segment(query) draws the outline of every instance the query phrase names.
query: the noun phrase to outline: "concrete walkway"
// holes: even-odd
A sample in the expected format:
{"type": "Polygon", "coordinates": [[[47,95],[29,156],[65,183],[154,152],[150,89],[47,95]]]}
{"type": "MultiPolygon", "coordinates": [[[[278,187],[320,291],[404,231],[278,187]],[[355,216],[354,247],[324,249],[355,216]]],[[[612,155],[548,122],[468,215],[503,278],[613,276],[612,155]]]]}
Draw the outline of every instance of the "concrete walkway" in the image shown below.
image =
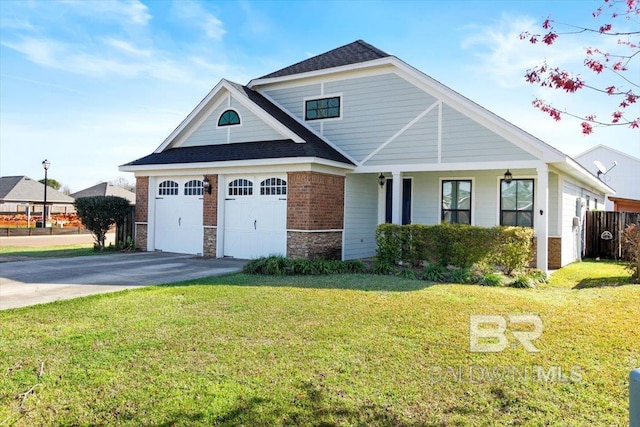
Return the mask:
{"type": "Polygon", "coordinates": [[[162,284],[230,273],[239,272],[247,261],[231,259],[207,259],[190,255],[155,252],[115,254],[69,258],[44,258],[0,263],[0,310],[14,308],[90,295],[140,287],[155,284],[162,284]]]}

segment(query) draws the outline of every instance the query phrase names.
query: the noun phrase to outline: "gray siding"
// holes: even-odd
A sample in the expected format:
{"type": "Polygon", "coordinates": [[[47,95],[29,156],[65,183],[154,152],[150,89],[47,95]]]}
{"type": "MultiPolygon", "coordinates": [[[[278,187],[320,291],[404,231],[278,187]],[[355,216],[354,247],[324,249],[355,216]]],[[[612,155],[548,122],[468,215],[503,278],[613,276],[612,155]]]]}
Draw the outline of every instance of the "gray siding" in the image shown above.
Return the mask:
{"type": "Polygon", "coordinates": [[[561,220],[559,218],[559,197],[560,197],[558,189],[559,181],[559,176],[552,172],[550,172],[548,182],[549,182],[548,201],[548,232],[549,236],[561,236],[562,233],[560,225],[561,220]]]}
{"type": "Polygon", "coordinates": [[[375,253],[376,248],[375,233],[377,225],[378,200],[379,190],[376,176],[368,174],[363,175],[353,174],[347,176],[345,198],[344,242],[343,259],[356,259],[372,257],[375,253]]]}
{"type": "Polygon", "coordinates": [[[442,162],[469,162],[492,161],[499,157],[501,161],[509,160],[535,160],[533,156],[464,115],[446,105],[443,105],[442,130],[442,162]]]}
{"type": "Polygon", "coordinates": [[[211,145],[244,142],[252,142],[270,140],[278,140],[286,138],[266,124],[259,118],[242,105],[237,100],[233,99],[229,108],[226,101],[216,108],[192,134],[182,143],[182,147],[206,145],[211,145]],[[221,113],[230,108],[234,109],[240,115],[241,125],[228,127],[217,128],[217,122],[221,113]]]}
{"type": "Polygon", "coordinates": [[[577,208],[579,202],[581,204],[581,188],[564,176],[562,188],[562,266],[581,259],[581,236],[583,221],[584,208],[577,208]],[[579,219],[579,227],[573,227],[574,219],[577,215],[579,219]]]}
{"type": "MultiPolygon", "coordinates": [[[[301,86],[270,90],[264,92],[292,115],[298,118],[299,120],[304,121],[304,98],[318,97],[321,96],[321,84],[312,84],[301,86]]],[[[318,121],[306,123],[318,133],[320,130],[320,122],[318,121]]]]}

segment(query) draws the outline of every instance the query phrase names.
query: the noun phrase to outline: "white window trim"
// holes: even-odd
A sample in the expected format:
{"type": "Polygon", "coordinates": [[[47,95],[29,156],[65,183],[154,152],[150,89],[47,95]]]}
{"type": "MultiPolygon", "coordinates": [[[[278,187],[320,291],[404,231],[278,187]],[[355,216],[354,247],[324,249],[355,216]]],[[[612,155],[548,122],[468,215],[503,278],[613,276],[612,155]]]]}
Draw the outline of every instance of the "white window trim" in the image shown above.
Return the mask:
{"type": "Polygon", "coordinates": [[[335,93],[331,94],[324,94],[311,96],[303,98],[302,107],[302,118],[305,123],[315,123],[313,122],[321,123],[325,122],[332,121],[342,120],[344,113],[344,104],[343,93],[335,93]],[[324,99],[329,98],[334,98],[336,97],[340,99],[340,103],[339,116],[337,117],[314,119],[310,120],[306,119],[306,105],[307,101],[324,99]]]}
{"type": "Polygon", "coordinates": [[[475,225],[476,221],[476,188],[475,177],[459,177],[439,176],[438,195],[438,201],[437,212],[438,224],[442,224],[442,185],[443,181],[471,181],[472,188],[471,189],[471,221],[470,225],[475,225]]]}

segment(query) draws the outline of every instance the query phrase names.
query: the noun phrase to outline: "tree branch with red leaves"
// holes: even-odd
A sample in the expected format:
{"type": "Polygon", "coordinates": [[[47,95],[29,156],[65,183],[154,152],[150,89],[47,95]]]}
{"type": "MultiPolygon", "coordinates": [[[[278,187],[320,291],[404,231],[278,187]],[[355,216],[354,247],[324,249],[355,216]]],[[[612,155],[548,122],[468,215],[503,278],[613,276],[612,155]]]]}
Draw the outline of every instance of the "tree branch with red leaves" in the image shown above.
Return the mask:
{"type": "MultiPolygon", "coordinates": [[[[546,61],[539,65],[526,71],[525,78],[529,83],[570,93],[586,89],[614,98],[617,104],[609,119],[597,119],[595,114],[577,114],[558,109],[542,99],[535,99],[531,104],[555,120],[560,120],[565,115],[581,120],[582,133],[591,134],[596,126],[627,126],[632,129],[640,129],[640,117],[630,116],[628,108],[640,101],[640,97],[637,91],[640,85],[637,61],[640,62],[640,31],[620,31],[610,22],[595,28],[590,28],[557,22],[549,17],[542,24],[543,34],[534,34],[526,31],[520,34],[520,39],[535,44],[541,42],[549,46],[557,42],[562,35],[592,33],[607,37],[617,37],[618,52],[611,52],[598,48],[586,47],[583,66],[596,75],[609,74],[621,83],[601,86],[589,83],[588,78],[583,78],[578,74],[556,67],[549,66],[546,61]],[[556,27],[566,28],[566,31],[557,31],[556,27]]],[[[608,14],[610,19],[624,20],[632,23],[631,28],[638,28],[637,21],[640,17],[640,0],[603,0],[604,5],[592,13],[593,18],[599,18],[608,14]]]]}

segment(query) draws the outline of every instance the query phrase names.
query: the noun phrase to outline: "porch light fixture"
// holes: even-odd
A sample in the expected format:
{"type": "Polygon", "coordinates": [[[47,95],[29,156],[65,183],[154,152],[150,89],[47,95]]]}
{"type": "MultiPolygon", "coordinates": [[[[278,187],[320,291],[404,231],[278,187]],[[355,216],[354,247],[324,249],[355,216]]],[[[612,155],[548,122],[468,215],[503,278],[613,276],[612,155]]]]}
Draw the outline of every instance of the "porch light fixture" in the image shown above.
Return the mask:
{"type": "Polygon", "coordinates": [[[207,176],[205,176],[203,180],[203,187],[205,191],[209,194],[213,193],[212,192],[211,184],[207,176]]]}
{"type": "Polygon", "coordinates": [[[386,179],[383,173],[380,173],[379,177],[378,178],[378,182],[380,186],[380,187],[384,187],[385,183],[386,183],[386,179]]]}
{"type": "Polygon", "coordinates": [[[504,176],[504,180],[507,184],[512,182],[512,174],[509,169],[505,172],[504,176]]]}

